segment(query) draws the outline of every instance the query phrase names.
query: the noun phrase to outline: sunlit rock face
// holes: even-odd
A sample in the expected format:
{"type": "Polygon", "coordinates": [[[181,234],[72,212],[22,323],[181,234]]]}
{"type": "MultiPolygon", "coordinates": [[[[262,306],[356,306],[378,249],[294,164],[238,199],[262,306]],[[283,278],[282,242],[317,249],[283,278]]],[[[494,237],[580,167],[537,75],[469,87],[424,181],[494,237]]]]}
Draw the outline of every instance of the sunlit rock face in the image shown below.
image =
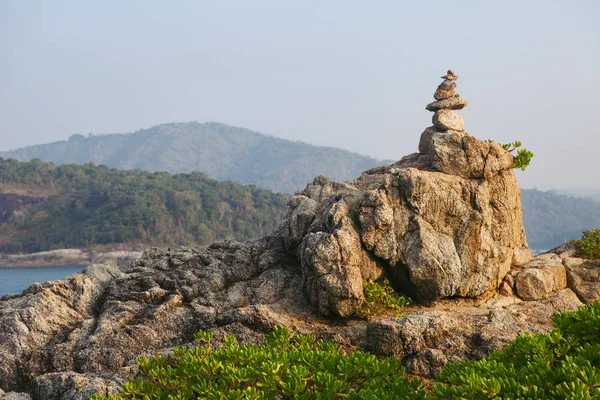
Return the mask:
{"type": "Polygon", "coordinates": [[[512,265],[525,263],[531,258],[522,224],[520,193],[512,168],[513,159],[510,153],[495,143],[481,141],[463,130],[463,119],[453,110],[465,108],[467,101],[454,92],[458,76],[450,70],[436,92],[436,101],[426,107],[434,113],[434,126],[426,128],[419,141],[419,152],[407,156],[391,166],[377,167],[365,172],[357,179],[345,182],[330,182],[326,177],[319,177],[289,202],[290,210],[279,231],[288,250],[296,255],[302,266],[305,288],[310,299],[324,315],[350,316],[363,302],[362,283],[385,272],[390,276],[397,289],[425,302],[453,296],[476,297],[497,288],[512,265]],[[452,94],[439,93],[452,90],[452,94]]]}

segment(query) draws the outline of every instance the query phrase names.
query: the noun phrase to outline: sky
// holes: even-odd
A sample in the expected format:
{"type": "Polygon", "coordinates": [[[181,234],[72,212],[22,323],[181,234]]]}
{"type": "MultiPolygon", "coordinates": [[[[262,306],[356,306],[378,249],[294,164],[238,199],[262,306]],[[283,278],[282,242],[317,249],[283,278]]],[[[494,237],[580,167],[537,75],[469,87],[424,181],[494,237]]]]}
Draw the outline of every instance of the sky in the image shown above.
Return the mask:
{"type": "Polygon", "coordinates": [[[149,1],[104,0],[100,2],[0,0],[0,151],[66,139],[74,133],[126,133],[168,122],[216,121],[288,139],[341,148],[382,159],[397,159],[416,151],[421,132],[431,124],[432,114],[425,109],[446,70],[452,68],[459,76],[457,91],[470,102],[467,108],[458,112],[465,118],[465,129],[473,136],[502,143],[518,140],[535,155],[527,171],[516,172],[521,188],[599,188],[600,126],[600,1],[372,1],[149,1]]]}

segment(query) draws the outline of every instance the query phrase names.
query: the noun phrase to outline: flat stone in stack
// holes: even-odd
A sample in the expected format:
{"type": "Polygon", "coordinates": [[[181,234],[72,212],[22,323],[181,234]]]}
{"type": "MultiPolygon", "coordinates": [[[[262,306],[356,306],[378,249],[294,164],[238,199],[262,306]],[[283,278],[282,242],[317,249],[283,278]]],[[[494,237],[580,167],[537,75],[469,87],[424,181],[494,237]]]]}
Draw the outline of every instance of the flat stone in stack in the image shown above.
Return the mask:
{"type": "Polygon", "coordinates": [[[433,102],[427,105],[426,109],[433,112],[437,111],[441,109],[458,110],[462,109],[468,105],[467,100],[463,98],[460,95],[456,94],[454,96],[441,100],[433,102]]]}

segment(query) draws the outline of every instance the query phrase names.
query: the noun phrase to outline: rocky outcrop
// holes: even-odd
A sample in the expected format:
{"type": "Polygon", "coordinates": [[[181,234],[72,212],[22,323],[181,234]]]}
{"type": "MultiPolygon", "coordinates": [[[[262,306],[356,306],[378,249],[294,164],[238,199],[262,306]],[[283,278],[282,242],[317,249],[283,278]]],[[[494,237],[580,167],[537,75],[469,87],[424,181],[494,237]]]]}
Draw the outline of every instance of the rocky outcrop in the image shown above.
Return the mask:
{"type": "Polygon", "coordinates": [[[546,300],[525,302],[515,298],[498,295],[479,304],[463,300],[443,300],[428,308],[417,308],[400,318],[372,320],[367,327],[365,347],[370,351],[381,356],[393,356],[402,358],[408,373],[426,377],[433,377],[447,362],[456,362],[468,359],[481,359],[491,352],[501,348],[523,332],[544,333],[551,329],[551,318],[555,311],[573,310],[582,305],[573,292],[567,289],[550,295],[546,300]]]}
{"type": "MultiPolygon", "coordinates": [[[[252,243],[218,242],[206,249],[147,250],[141,259],[127,267],[110,264],[91,265],[81,274],[76,274],[63,281],[53,281],[30,287],[23,294],[0,301],[0,389],[26,391],[35,399],[82,399],[91,393],[114,394],[127,377],[135,375],[137,355],[171,354],[173,347],[190,343],[195,332],[201,329],[213,332],[217,342],[226,334],[235,334],[240,343],[264,344],[264,335],[278,325],[285,325],[295,332],[314,334],[323,339],[332,339],[349,351],[364,349],[385,357],[391,355],[402,357],[409,373],[432,377],[446,362],[480,358],[507,343],[521,332],[547,332],[552,326],[551,317],[555,311],[573,310],[582,304],[577,295],[577,287],[555,290],[541,300],[525,301],[511,293],[504,295],[493,291],[490,298],[441,300],[427,306],[410,306],[400,318],[347,319],[332,321],[316,314],[303,287],[306,278],[299,262],[285,250],[280,237],[271,236],[252,243]]],[[[538,264],[550,256],[533,259],[538,264]]],[[[520,273],[528,268],[511,270],[520,273]]]]}
{"type": "Polygon", "coordinates": [[[540,256],[528,263],[522,271],[516,275],[515,286],[518,295],[525,300],[537,300],[546,298],[551,292],[565,288],[567,287],[566,271],[559,256],[552,253],[548,253],[540,256]]]}
{"type": "Polygon", "coordinates": [[[582,303],[590,303],[600,298],[600,260],[593,260],[578,258],[573,244],[566,244],[546,253],[539,255],[531,261],[521,267],[511,270],[502,284],[501,289],[504,294],[510,294],[514,293],[519,297],[525,300],[539,300],[547,298],[554,292],[567,288],[572,291],[582,303]]]}
{"type": "MultiPolygon", "coordinates": [[[[476,297],[497,288],[513,263],[523,263],[530,259],[523,229],[518,187],[512,169],[512,156],[497,144],[480,141],[462,130],[462,118],[452,110],[457,104],[437,102],[434,125],[424,130],[419,145],[419,152],[408,156],[388,167],[378,167],[365,172],[359,179],[346,182],[331,182],[323,176],[318,178],[289,202],[290,210],[279,231],[288,251],[296,255],[302,266],[306,293],[323,315],[350,316],[362,303],[362,283],[386,272],[397,288],[419,300],[427,302],[451,296],[476,297]],[[435,124],[447,117],[460,123],[435,124]]],[[[449,71],[439,89],[455,89],[457,76],[449,71]]]]}
{"type": "MultiPolygon", "coordinates": [[[[199,251],[184,249],[177,252],[166,252],[149,248],[140,260],[127,267],[119,267],[115,264],[92,264],[81,273],[62,280],[33,285],[17,296],[7,296],[0,303],[0,388],[13,390],[19,388],[48,387],[51,383],[42,383],[45,375],[55,372],[72,372],[90,374],[96,377],[89,382],[104,382],[99,378],[103,373],[119,371],[124,376],[135,372],[135,358],[141,354],[152,354],[159,349],[191,341],[194,333],[231,319],[241,320],[242,316],[231,314],[236,310],[254,305],[267,305],[283,301],[292,304],[303,301],[300,275],[295,264],[275,238],[264,238],[252,243],[221,242],[199,251]]],[[[53,386],[63,388],[74,380],[63,374],[52,382],[53,386]],[[57,385],[55,380],[59,378],[65,382],[57,385]]],[[[273,327],[275,323],[263,326],[264,331],[273,327]]]]}
{"type": "MultiPolygon", "coordinates": [[[[82,399],[92,393],[113,394],[127,378],[137,373],[136,356],[170,354],[175,346],[191,345],[194,333],[201,329],[213,332],[217,343],[226,334],[235,334],[240,343],[264,343],[266,334],[277,325],[335,341],[348,351],[363,350],[402,357],[409,373],[430,377],[448,362],[481,357],[505,344],[521,332],[545,332],[552,328],[551,317],[555,311],[574,310],[596,292],[597,264],[573,261],[573,255],[566,250],[531,260],[522,225],[518,188],[512,169],[512,156],[498,145],[481,141],[461,130],[441,130],[433,125],[422,133],[418,151],[393,164],[369,170],[353,181],[333,182],[321,175],[289,201],[288,213],[275,233],[250,242],[221,241],[202,249],[147,249],[140,259],[129,265],[95,264],[64,280],[33,285],[21,294],[0,299],[0,389],[26,393],[34,399],[82,399]],[[386,275],[397,290],[413,297],[416,301],[401,317],[360,319],[352,316],[363,302],[363,283],[386,275]]],[[[438,91],[455,91],[457,76],[450,70],[438,91]]],[[[436,111],[458,109],[456,102],[437,103],[436,111]]]]}

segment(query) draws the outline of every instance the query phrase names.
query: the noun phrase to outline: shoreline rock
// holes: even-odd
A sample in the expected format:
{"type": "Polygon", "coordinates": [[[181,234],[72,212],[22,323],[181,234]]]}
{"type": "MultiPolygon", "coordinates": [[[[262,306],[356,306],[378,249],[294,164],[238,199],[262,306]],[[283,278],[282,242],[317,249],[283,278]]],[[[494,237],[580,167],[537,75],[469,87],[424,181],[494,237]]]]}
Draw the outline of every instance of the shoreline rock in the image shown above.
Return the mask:
{"type": "Polygon", "coordinates": [[[103,263],[111,261],[124,264],[134,261],[142,255],[142,251],[132,250],[116,250],[96,251],[81,249],[58,249],[48,251],[24,254],[0,254],[0,269],[6,267],[55,266],[69,265],[76,266],[78,265],[83,266],[93,263],[103,263]]]}

